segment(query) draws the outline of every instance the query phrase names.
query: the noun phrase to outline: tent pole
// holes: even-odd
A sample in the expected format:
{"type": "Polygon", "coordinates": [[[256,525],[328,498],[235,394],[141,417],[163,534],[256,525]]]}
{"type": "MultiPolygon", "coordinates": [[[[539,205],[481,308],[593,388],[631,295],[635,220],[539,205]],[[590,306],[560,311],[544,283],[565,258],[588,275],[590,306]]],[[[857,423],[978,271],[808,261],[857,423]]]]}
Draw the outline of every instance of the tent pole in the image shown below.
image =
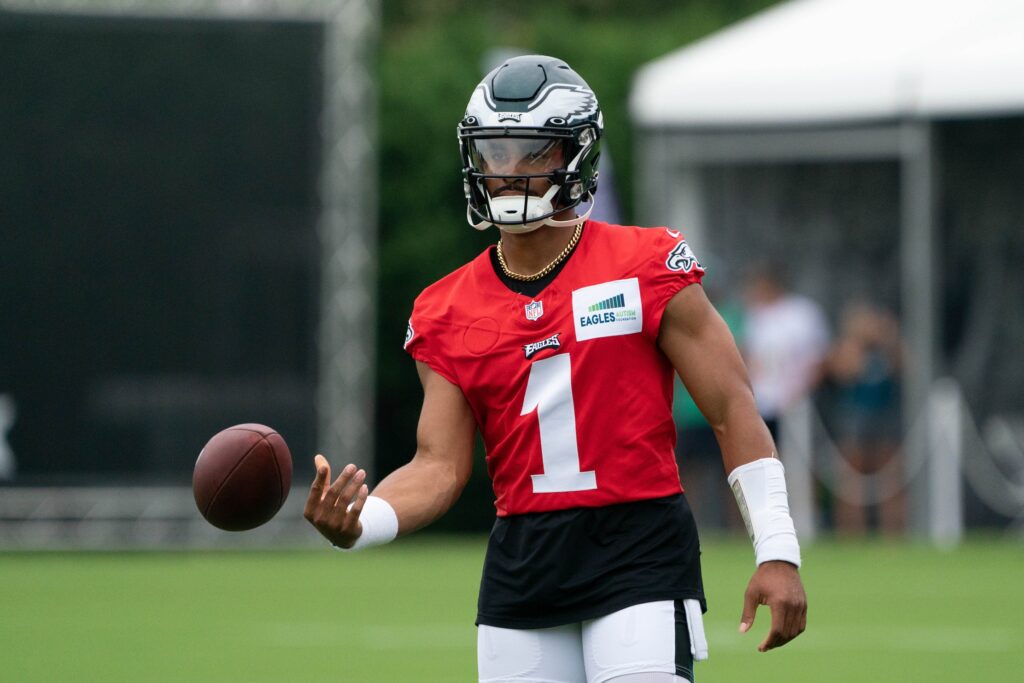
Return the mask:
{"type": "MultiPolygon", "coordinates": [[[[903,332],[908,354],[903,370],[903,420],[906,434],[917,420],[929,420],[930,416],[926,410],[930,389],[937,375],[937,352],[939,291],[935,265],[939,236],[935,228],[935,177],[932,124],[924,120],[906,120],[901,127],[901,289],[903,332]]],[[[928,475],[912,479],[908,493],[908,513],[909,531],[919,535],[927,534],[934,526],[929,518],[932,494],[928,483],[931,479],[928,475]]],[[[907,448],[927,448],[927,440],[906,440],[907,448]]],[[[913,463],[920,454],[906,453],[905,463],[913,463]]],[[[926,462],[926,473],[932,469],[932,462],[926,462]]]]}

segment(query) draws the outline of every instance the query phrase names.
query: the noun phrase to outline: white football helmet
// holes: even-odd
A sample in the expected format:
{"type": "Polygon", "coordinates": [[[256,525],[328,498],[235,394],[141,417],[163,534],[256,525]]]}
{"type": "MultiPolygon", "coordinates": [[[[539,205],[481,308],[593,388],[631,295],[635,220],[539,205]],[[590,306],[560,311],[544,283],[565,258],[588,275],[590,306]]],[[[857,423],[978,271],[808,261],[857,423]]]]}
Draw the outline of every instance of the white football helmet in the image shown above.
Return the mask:
{"type": "Polygon", "coordinates": [[[458,136],[463,162],[464,187],[467,200],[467,221],[479,231],[493,225],[510,232],[528,232],[543,225],[574,226],[580,218],[561,222],[553,216],[592,198],[597,186],[600,143],[603,132],[603,118],[595,95],[583,79],[563,61],[548,56],[532,55],[512,58],[488,74],[473,92],[464,117],[458,126],[458,136]]]}

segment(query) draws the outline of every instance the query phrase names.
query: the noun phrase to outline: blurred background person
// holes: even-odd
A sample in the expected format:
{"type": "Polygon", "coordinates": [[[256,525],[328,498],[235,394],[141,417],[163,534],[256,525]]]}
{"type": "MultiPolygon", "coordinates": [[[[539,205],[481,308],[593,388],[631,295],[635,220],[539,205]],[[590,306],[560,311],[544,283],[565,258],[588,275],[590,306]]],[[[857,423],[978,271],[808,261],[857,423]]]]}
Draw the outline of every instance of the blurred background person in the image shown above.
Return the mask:
{"type": "Polygon", "coordinates": [[[782,264],[764,263],[751,269],[746,279],[745,297],[747,306],[744,322],[744,338],[742,346],[759,411],[777,441],[779,437],[779,421],[786,411],[811,394],[821,381],[824,360],[829,348],[830,336],[828,322],[821,306],[810,298],[787,290],[782,264]]]}
{"type": "Polygon", "coordinates": [[[878,500],[878,525],[885,534],[900,533],[904,527],[904,498],[903,469],[895,459],[899,459],[900,417],[900,387],[901,345],[897,320],[891,313],[868,302],[855,302],[845,306],[838,337],[827,358],[826,369],[833,407],[832,429],[841,454],[857,474],[839,477],[835,514],[836,530],[843,535],[862,535],[868,528],[869,501],[878,500]],[[875,491],[867,490],[873,473],[875,491]]]}

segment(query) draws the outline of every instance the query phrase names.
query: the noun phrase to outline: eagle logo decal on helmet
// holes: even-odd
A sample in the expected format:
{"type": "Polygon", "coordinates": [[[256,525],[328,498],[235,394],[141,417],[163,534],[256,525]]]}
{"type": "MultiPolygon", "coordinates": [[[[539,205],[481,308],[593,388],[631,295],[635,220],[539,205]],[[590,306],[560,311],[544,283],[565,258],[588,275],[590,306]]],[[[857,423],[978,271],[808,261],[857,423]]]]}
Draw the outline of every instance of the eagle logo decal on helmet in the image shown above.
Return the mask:
{"type": "Polygon", "coordinates": [[[499,105],[493,100],[487,83],[481,83],[474,91],[466,110],[466,116],[475,116],[481,125],[496,125],[506,121],[512,121],[526,125],[532,125],[539,119],[541,124],[551,118],[561,119],[565,125],[572,125],[577,122],[585,121],[600,113],[596,96],[592,90],[583,86],[564,84],[552,84],[538,94],[536,98],[527,105],[526,112],[499,111],[499,105]],[[552,116],[536,116],[537,113],[550,113],[552,116]]]}
{"type": "Polygon", "coordinates": [[[584,121],[598,113],[598,103],[595,94],[588,88],[580,86],[552,85],[541,94],[537,102],[531,104],[530,110],[537,109],[543,106],[568,115],[562,114],[570,126],[577,121],[584,121]]]}

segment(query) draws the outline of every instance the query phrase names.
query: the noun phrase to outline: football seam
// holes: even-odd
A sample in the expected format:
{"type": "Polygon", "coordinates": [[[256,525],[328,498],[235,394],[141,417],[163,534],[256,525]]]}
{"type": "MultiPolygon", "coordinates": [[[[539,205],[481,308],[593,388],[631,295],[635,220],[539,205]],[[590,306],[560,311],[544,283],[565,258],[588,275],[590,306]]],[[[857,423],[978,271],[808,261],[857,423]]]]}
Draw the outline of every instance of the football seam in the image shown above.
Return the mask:
{"type": "MultiPolygon", "coordinates": [[[[213,506],[219,494],[235,471],[239,468],[252,452],[262,442],[266,440],[261,433],[260,439],[255,442],[236,463],[224,478],[211,498],[203,514],[205,517],[213,506]]],[[[252,430],[243,430],[257,433],[252,430]]],[[[272,445],[270,450],[274,451],[272,445]]]]}
{"type": "Polygon", "coordinates": [[[284,504],[285,497],[283,482],[283,476],[282,476],[280,464],[277,452],[272,443],[264,437],[267,442],[274,457],[275,470],[278,476],[279,484],[279,500],[278,507],[284,504]]]}

